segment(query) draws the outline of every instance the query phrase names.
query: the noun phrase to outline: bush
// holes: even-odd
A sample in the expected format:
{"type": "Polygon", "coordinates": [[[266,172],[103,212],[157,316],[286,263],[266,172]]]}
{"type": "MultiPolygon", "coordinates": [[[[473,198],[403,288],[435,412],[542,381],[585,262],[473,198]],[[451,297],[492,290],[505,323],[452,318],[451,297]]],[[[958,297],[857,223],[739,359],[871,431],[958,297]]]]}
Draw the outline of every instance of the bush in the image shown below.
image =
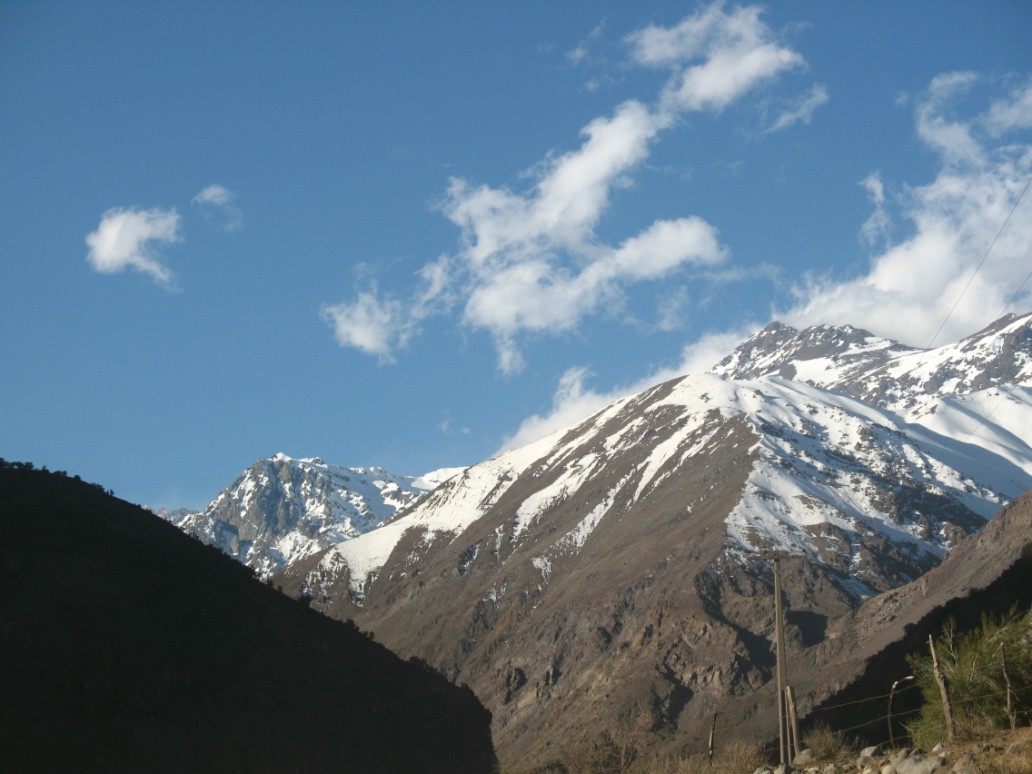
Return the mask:
{"type": "Polygon", "coordinates": [[[818,760],[831,760],[839,757],[850,750],[850,746],[843,732],[832,729],[826,722],[820,721],[809,728],[802,738],[803,748],[809,748],[818,760]]]}
{"type": "Polygon", "coordinates": [[[769,753],[765,746],[757,744],[750,744],[739,742],[734,742],[727,745],[715,756],[713,770],[714,774],[742,774],[742,772],[752,772],[767,765],[769,761],[769,753]]]}
{"type": "MultiPolygon", "coordinates": [[[[1004,652],[1006,656],[1006,673],[1010,680],[1013,718],[1016,723],[1027,723],[1032,711],[1032,612],[1021,615],[1014,610],[1003,618],[983,617],[981,627],[965,634],[958,634],[954,620],[948,620],[936,643],[940,669],[947,683],[958,738],[969,738],[1010,726],[1012,720],[1007,711],[1007,681],[1004,674],[1004,652]]],[[[946,737],[944,712],[937,683],[934,678],[931,655],[908,658],[925,700],[918,719],[907,726],[915,744],[930,747],[946,737]]]]}

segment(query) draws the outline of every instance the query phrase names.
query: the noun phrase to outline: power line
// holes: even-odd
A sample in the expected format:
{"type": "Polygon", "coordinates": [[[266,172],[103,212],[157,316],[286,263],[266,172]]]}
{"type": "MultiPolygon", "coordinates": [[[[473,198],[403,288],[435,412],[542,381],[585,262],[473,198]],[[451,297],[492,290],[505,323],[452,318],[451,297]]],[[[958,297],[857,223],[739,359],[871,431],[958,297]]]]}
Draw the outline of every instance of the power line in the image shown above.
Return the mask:
{"type": "MultiPolygon", "coordinates": [[[[1000,313],[996,317],[996,319],[1000,319],[1013,304],[1020,293],[1026,284],[1032,276],[1032,271],[1030,271],[1014,293],[1012,295],[1000,313]]],[[[1032,246],[1028,251],[1026,251],[1024,258],[1032,258],[1032,246]]]]}
{"type": "Polygon", "coordinates": [[[1032,175],[1028,181],[1013,206],[1010,212],[998,231],[976,268],[969,278],[963,289],[930,341],[926,349],[931,349],[934,343],[971,285],[975,277],[979,272],[1008,223],[1026,192],[1032,184],[1032,175]]]}

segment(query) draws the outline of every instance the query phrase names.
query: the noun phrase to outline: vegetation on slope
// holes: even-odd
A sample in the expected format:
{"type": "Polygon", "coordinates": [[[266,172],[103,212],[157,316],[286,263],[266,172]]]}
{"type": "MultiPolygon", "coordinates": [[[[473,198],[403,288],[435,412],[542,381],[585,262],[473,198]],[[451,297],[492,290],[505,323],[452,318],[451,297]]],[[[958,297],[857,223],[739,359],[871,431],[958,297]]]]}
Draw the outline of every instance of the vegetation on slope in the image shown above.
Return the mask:
{"type": "MultiPolygon", "coordinates": [[[[977,738],[1001,729],[1027,725],[1032,715],[1032,610],[1020,616],[1015,607],[1006,617],[984,616],[980,627],[965,633],[960,632],[954,619],[949,620],[936,641],[936,650],[939,669],[947,690],[953,724],[952,733],[962,739],[977,738]]],[[[935,675],[931,652],[910,658],[913,673],[925,697],[919,717],[907,727],[916,744],[930,746],[948,737],[951,731],[947,726],[945,707],[935,675]]]]}

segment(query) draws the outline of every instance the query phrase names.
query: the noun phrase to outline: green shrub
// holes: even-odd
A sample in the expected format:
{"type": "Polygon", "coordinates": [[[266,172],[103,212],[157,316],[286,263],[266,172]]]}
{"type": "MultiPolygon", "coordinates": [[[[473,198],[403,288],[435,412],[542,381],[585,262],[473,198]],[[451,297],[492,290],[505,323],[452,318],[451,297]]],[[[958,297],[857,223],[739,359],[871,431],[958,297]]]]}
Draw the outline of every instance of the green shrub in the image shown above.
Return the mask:
{"type": "MultiPolygon", "coordinates": [[[[1021,616],[1014,610],[1002,618],[983,617],[980,627],[965,634],[958,634],[955,621],[949,619],[935,644],[941,671],[946,681],[953,709],[956,735],[960,738],[968,738],[1010,726],[1011,719],[1007,711],[1007,681],[1004,674],[1004,653],[1006,657],[1006,673],[1011,685],[1012,714],[1017,723],[1026,724],[1032,712],[1032,611],[1021,616]]],[[[937,683],[934,678],[931,654],[908,658],[924,697],[924,704],[918,718],[907,727],[916,745],[930,746],[946,737],[944,712],[937,683]]]]}

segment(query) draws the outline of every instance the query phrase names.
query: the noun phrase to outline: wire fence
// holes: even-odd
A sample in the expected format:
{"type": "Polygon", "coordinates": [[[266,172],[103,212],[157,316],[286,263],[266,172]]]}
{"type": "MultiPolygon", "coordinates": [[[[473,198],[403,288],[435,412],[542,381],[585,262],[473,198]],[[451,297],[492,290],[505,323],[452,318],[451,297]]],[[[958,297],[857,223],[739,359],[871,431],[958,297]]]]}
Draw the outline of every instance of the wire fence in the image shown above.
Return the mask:
{"type": "MultiPolygon", "coordinates": [[[[889,730],[889,721],[905,729],[906,722],[925,711],[923,706],[889,711],[888,704],[890,699],[911,698],[914,691],[921,691],[922,687],[914,682],[883,694],[812,708],[800,720],[811,726],[825,714],[880,702],[886,705],[886,713],[870,716],[864,715],[865,719],[850,726],[834,728],[834,732],[844,737],[866,730],[865,737],[873,743],[883,745],[893,740],[893,734],[889,730]]],[[[778,730],[776,711],[772,709],[773,717],[767,717],[741,722],[721,721],[714,724],[715,737],[742,736],[742,732],[768,727],[775,735],[778,730]]],[[[954,708],[976,706],[994,698],[1005,699],[1008,692],[1007,688],[953,699],[954,708]]],[[[980,712],[979,717],[1007,723],[1011,720],[1004,710],[997,713],[980,712]]],[[[1032,695],[1032,683],[1019,687],[1012,687],[1008,690],[1012,696],[1032,695]]],[[[1025,718],[1028,721],[1028,713],[1024,712],[1025,718]]],[[[899,736],[907,737],[905,731],[899,736]]]]}

